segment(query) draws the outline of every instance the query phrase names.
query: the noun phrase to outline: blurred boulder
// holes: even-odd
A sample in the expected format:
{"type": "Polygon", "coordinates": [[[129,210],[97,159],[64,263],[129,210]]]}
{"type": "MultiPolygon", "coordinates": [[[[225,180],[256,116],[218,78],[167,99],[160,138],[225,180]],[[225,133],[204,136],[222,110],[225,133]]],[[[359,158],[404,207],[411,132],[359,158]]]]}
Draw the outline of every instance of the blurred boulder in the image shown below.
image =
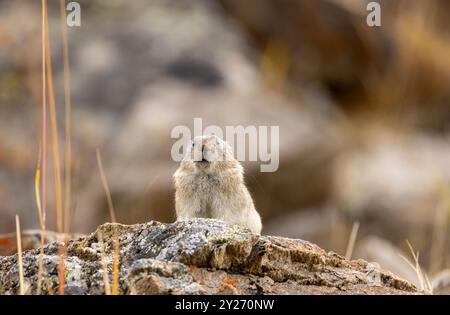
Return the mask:
{"type": "Polygon", "coordinates": [[[450,94],[447,84],[450,78],[450,65],[448,57],[450,53],[449,36],[450,25],[447,15],[449,4],[446,0],[414,1],[397,1],[379,0],[382,11],[382,27],[369,27],[366,22],[367,15],[366,4],[370,1],[326,0],[309,1],[297,0],[251,0],[247,1],[233,0],[220,0],[227,11],[240,23],[262,55],[272,59],[273,63],[284,69],[287,78],[294,90],[299,86],[316,84],[325,88],[336,100],[338,105],[351,113],[378,111],[399,120],[436,130],[448,129],[450,117],[450,94]],[[288,60],[283,62],[281,56],[288,60]],[[403,115],[397,115],[400,110],[403,115]]]}
{"type": "Polygon", "coordinates": [[[276,235],[292,238],[308,239],[324,248],[332,250],[338,253],[344,253],[345,251],[349,236],[349,223],[343,212],[332,206],[325,206],[321,207],[314,207],[296,210],[283,214],[279,215],[264,222],[263,229],[263,234],[276,235]]]}
{"type": "Polygon", "coordinates": [[[376,127],[361,134],[350,136],[354,144],[341,152],[335,161],[334,170],[333,196],[340,207],[357,218],[366,218],[368,224],[373,223],[373,228],[379,231],[380,227],[387,233],[404,239],[412,231],[429,227],[434,223],[435,211],[441,196],[441,186],[450,183],[450,142],[446,139],[439,136],[425,135],[384,128],[376,127]]]}
{"type": "Polygon", "coordinates": [[[442,295],[447,294],[445,295],[450,295],[450,270],[448,269],[447,269],[440,272],[436,275],[433,278],[431,282],[433,289],[433,293],[442,295]]]}
{"type": "MultiPolygon", "coordinates": [[[[96,2],[80,1],[84,14],[81,27],[69,28],[69,37],[72,92],[74,207],[72,230],[84,232],[90,231],[102,222],[110,220],[97,166],[95,151],[99,147],[119,222],[132,223],[155,219],[168,222],[174,219],[172,176],[178,165],[170,157],[170,149],[175,140],[169,137],[174,126],[185,125],[191,128],[195,117],[203,118],[203,125],[234,126],[280,126],[280,169],[274,173],[260,173],[258,163],[245,163],[248,183],[258,209],[265,218],[297,208],[323,202],[328,197],[331,186],[331,161],[337,146],[339,136],[329,123],[329,118],[309,105],[315,103],[329,108],[327,98],[305,93],[304,102],[268,91],[261,76],[259,64],[254,63],[255,53],[230,21],[217,2],[205,1],[138,1],[131,5],[126,1],[96,2]]],[[[2,129],[9,129],[17,123],[17,136],[11,136],[10,154],[20,151],[26,171],[21,179],[9,165],[2,167],[5,173],[0,188],[11,189],[9,184],[17,182],[17,188],[14,195],[22,195],[21,199],[13,198],[2,204],[1,215],[9,216],[5,209],[17,209],[22,214],[35,213],[34,190],[34,169],[37,159],[39,144],[40,95],[39,86],[27,97],[35,99],[35,105],[20,114],[15,111],[8,112],[2,129]]],[[[63,65],[57,6],[49,5],[49,11],[56,95],[60,125],[61,146],[63,138],[63,65]]],[[[49,160],[49,200],[48,213],[50,225],[54,220],[52,160],[49,160]]],[[[34,8],[20,13],[30,15],[39,26],[38,6],[30,2],[21,6],[34,8]]],[[[4,5],[4,14],[18,14],[21,5],[4,5]]],[[[37,226],[36,216],[23,216],[24,227],[37,226]]],[[[27,46],[17,44],[14,48],[19,55],[27,46]]],[[[0,63],[11,64],[12,52],[0,63]]],[[[39,58],[32,60],[39,76],[39,58]]],[[[39,31],[36,25],[28,31],[35,35],[39,31]]],[[[31,77],[32,71],[28,75],[39,84],[39,77],[31,77]]],[[[6,225],[5,230],[13,230],[13,225],[6,225]]],[[[10,195],[0,190],[0,197],[10,195]]],[[[33,45],[40,47],[37,40],[33,45]]]]}
{"type": "Polygon", "coordinates": [[[268,0],[252,0],[248,1],[230,0],[221,0],[228,12],[237,19],[248,32],[252,40],[259,48],[262,54],[266,54],[272,45],[276,45],[285,50],[289,59],[288,78],[295,87],[304,84],[322,84],[326,87],[336,96],[348,98],[365,91],[361,77],[372,67],[381,66],[384,45],[377,46],[383,39],[379,32],[371,32],[359,33],[362,24],[366,21],[353,11],[332,1],[323,0],[315,1],[289,0],[274,1],[268,0]]]}

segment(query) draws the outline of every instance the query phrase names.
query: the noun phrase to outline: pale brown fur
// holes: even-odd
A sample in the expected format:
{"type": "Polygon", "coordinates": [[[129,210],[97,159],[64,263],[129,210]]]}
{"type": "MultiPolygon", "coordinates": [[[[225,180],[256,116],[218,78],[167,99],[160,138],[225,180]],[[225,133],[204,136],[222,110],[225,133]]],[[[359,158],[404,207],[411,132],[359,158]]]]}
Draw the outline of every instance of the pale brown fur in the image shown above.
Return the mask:
{"type": "Polygon", "coordinates": [[[231,149],[226,143],[215,135],[197,137],[193,140],[190,148],[174,175],[176,192],[175,196],[177,220],[185,220],[198,217],[219,219],[231,224],[236,224],[250,229],[253,233],[260,234],[262,226],[260,216],[256,210],[251,196],[244,182],[242,165],[233,157],[231,149]]]}

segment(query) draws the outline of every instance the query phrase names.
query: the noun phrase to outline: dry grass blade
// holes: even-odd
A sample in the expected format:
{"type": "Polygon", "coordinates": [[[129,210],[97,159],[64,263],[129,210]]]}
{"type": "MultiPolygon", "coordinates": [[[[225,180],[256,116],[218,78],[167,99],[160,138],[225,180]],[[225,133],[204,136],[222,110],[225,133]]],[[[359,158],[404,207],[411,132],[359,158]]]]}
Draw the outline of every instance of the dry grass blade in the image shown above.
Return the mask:
{"type": "MultiPolygon", "coordinates": [[[[44,11],[44,20],[45,24],[44,33],[45,57],[47,80],[47,84],[50,107],[51,136],[53,157],[54,171],[54,181],[57,225],[57,231],[60,233],[64,233],[64,229],[63,222],[64,222],[62,205],[62,192],[61,171],[59,151],[59,140],[57,124],[56,108],[54,90],[52,67],[50,44],[49,35],[47,10],[44,11]]],[[[59,294],[63,296],[65,284],[64,273],[65,268],[64,263],[65,249],[65,245],[58,249],[60,260],[58,271],[59,283],[59,294]]]]}
{"type": "Polygon", "coordinates": [[[22,248],[21,235],[20,220],[18,215],[15,216],[16,226],[16,233],[17,243],[18,259],[19,275],[20,295],[25,295],[24,274],[23,267],[22,248]]]}
{"type": "MultiPolygon", "coordinates": [[[[110,214],[111,222],[116,223],[116,217],[111,195],[107,180],[105,174],[100,151],[97,147],[96,153],[98,166],[101,178],[102,183],[107,199],[109,212],[110,214]]],[[[114,230],[114,250],[113,273],[113,280],[112,295],[118,295],[118,288],[119,266],[119,253],[120,255],[119,246],[119,242],[117,238],[117,234],[114,230]]]]}
{"type": "Polygon", "coordinates": [[[40,248],[39,259],[38,274],[37,295],[41,294],[42,279],[43,273],[43,260],[44,250],[45,228],[45,223],[43,217],[40,198],[40,190],[39,186],[40,180],[40,174],[39,161],[38,166],[36,171],[35,180],[35,190],[36,202],[38,211],[40,226],[41,235],[40,236],[40,248]]]}
{"type": "MultiPolygon", "coordinates": [[[[46,37],[45,41],[46,51],[46,64],[47,78],[48,96],[50,107],[50,116],[51,136],[54,170],[55,201],[56,207],[57,226],[57,230],[59,233],[63,233],[63,224],[62,201],[61,169],[59,150],[59,138],[57,124],[56,106],[55,101],[53,77],[50,45],[48,23],[46,23],[46,37]]],[[[48,21],[47,11],[45,18],[48,21]]]]}
{"type": "Polygon", "coordinates": [[[359,228],[360,224],[357,220],[356,222],[354,222],[350,236],[347,246],[345,257],[348,260],[350,260],[352,256],[359,228]]]}
{"type": "Polygon", "coordinates": [[[119,241],[116,239],[114,242],[114,253],[113,272],[113,280],[112,295],[118,295],[119,293],[118,287],[119,287],[118,283],[119,275],[119,266],[120,248],[119,241]]]}
{"type": "Polygon", "coordinates": [[[64,214],[65,220],[64,224],[66,233],[69,232],[72,204],[72,160],[71,127],[71,105],[70,82],[69,52],[68,43],[68,39],[66,19],[65,2],[64,0],[60,0],[60,16],[62,37],[64,65],[64,86],[65,108],[65,166],[64,189],[64,214]]]}
{"type": "Polygon", "coordinates": [[[39,267],[38,272],[38,284],[37,293],[41,294],[41,284],[43,269],[43,249],[45,233],[46,207],[46,167],[47,133],[47,122],[46,120],[47,112],[46,77],[46,31],[47,27],[46,14],[46,0],[42,0],[41,4],[42,8],[42,116],[41,120],[42,128],[40,155],[39,153],[38,165],[35,178],[35,190],[41,231],[39,267]],[[41,179],[41,170],[39,165],[42,165],[42,199],[40,194],[39,183],[41,179]]]}
{"type": "Polygon", "coordinates": [[[445,267],[446,239],[448,230],[450,215],[450,187],[447,183],[440,181],[440,197],[437,205],[435,211],[433,229],[431,246],[429,264],[430,267],[429,270],[431,274],[435,274],[441,270],[445,267]]]}
{"type": "Polygon", "coordinates": [[[103,235],[100,231],[97,235],[101,251],[101,259],[103,279],[104,284],[105,288],[105,294],[107,295],[111,295],[111,288],[109,280],[108,270],[107,266],[106,257],[104,249],[103,235]]]}
{"type": "Polygon", "coordinates": [[[110,216],[111,220],[113,223],[117,222],[116,220],[115,211],[113,206],[111,194],[105,174],[102,162],[101,154],[99,149],[97,147],[96,153],[97,157],[97,161],[100,174],[103,187],[105,191],[107,199],[109,212],[110,212],[110,216]]]}
{"type": "Polygon", "coordinates": [[[42,146],[42,204],[41,203],[43,219],[45,222],[46,212],[46,161],[47,139],[47,123],[46,118],[47,114],[47,110],[46,81],[46,68],[45,64],[46,48],[46,0],[42,0],[42,122],[41,120],[42,128],[41,140],[42,146]]]}
{"type": "Polygon", "coordinates": [[[405,260],[408,265],[415,271],[419,282],[420,288],[420,290],[426,294],[433,294],[433,289],[429,280],[427,276],[422,270],[419,263],[419,252],[415,253],[412,246],[408,240],[407,239],[407,244],[414,260],[414,263],[410,262],[407,258],[401,255],[400,256],[401,258],[405,260]]]}
{"type": "Polygon", "coordinates": [[[39,221],[40,226],[41,230],[45,226],[45,222],[41,204],[40,188],[41,172],[40,168],[41,160],[41,148],[39,148],[38,162],[37,165],[35,176],[35,195],[39,221]]]}

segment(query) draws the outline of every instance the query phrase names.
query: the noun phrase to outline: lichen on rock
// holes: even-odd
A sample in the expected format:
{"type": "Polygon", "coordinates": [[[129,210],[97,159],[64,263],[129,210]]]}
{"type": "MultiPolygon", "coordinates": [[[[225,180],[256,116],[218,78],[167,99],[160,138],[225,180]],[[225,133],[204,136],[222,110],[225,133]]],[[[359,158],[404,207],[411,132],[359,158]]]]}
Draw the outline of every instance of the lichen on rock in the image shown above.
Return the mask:
{"type": "MultiPolygon", "coordinates": [[[[335,253],[326,251],[307,241],[270,236],[258,236],[243,228],[212,219],[195,219],[187,221],[165,224],[154,221],[137,225],[103,224],[94,233],[68,242],[65,260],[65,294],[105,294],[104,272],[112,279],[115,250],[114,244],[118,241],[119,274],[119,294],[413,294],[418,292],[415,286],[389,272],[377,269],[363,260],[348,261],[335,253]]],[[[42,280],[42,294],[58,292],[58,267],[60,260],[58,248],[62,243],[53,242],[45,246],[43,259],[44,269],[42,280]]],[[[18,294],[19,284],[17,255],[0,257],[0,294],[18,294]]],[[[25,279],[28,293],[35,294],[37,289],[38,275],[39,249],[24,251],[23,259],[25,279]]]]}

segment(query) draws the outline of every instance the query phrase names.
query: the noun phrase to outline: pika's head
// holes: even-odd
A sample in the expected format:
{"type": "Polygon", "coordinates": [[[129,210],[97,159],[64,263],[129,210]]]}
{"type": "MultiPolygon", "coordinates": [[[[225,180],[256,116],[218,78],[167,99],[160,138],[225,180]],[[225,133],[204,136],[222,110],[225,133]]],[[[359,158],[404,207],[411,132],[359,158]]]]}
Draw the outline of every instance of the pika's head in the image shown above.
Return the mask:
{"type": "Polygon", "coordinates": [[[191,168],[193,167],[197,170],[204,171],[217,171],[223,169],[240,167],[239,162],[234,158],[231,146],[215,135],[206,135],[204,136],[195,137],[188,146],[186,154],[182,162],[182,164],[191,168]]]}

